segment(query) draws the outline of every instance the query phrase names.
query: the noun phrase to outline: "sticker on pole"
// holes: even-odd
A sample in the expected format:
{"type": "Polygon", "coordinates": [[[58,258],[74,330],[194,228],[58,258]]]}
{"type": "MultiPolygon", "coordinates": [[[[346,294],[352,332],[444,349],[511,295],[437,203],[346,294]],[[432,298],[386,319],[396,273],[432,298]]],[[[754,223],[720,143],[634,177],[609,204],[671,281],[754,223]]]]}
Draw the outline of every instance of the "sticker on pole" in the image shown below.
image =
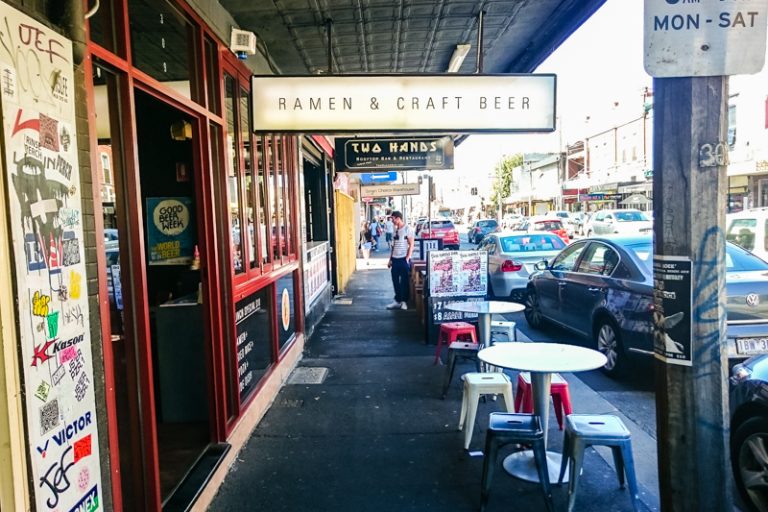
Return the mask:
{"type": "Polygon", "coordinates": [[[766,51],[766,32],[768,16],[768,0],[645,0],[644,13],[644,66],[647,73],[655,77],[679,77],[714,76],[758,73],[763,68],[766,51]]]}
{"type": "Polygon", "coordinates": [[[669,364],[692,366],[691,346],[692,326],[692,301],[691,260],[686,257],[654,255],[653,265],[654,277],[654,302],[653,317],[654,349],[655,357],[669,364]]]}

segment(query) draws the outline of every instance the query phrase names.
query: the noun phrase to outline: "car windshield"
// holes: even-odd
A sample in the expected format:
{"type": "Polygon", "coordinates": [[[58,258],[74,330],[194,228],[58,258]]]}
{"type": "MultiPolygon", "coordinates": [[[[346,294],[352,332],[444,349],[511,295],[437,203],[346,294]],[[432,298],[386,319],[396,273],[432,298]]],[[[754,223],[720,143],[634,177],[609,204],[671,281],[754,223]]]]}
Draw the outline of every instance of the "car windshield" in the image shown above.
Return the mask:
{"type": "MultiPolygon", "coordinates": [[[[726,245],[726,272],[763,271],[768,271],[768,263],[751,253],[730,243],[726,245]]],[[[648,272],[652,272],[653,247],[652,244],[638,244],[636,245],[629,245],[625,248],[632,250],[643,264],[648,272]]]]}
{"type": "Polygon", "coordinates": [[[562,223],[558,220],[548,220],[544,221],[538,221],[534,222],[534,226],[536,230],[549,231],[558,230],[562,230],[562,223]]]}
{"type": "Polygon", "coordinates": [[[750,251],[754,249],[755,243],[755,236],[757,224],[757,219],[752,218],[733,219],[726,231],[726,240],[734,243],[750,251]]]}
{"type": "Polygon", "coordinates": [[[614,216],[618,222],[628,222],[645,221],[649,220],[642,212],[638,211],[614,211],[614,216]]]}
{"type": "Polygon", "coordinates": [[[508,253],[521,252],[546,251],[559,250],[565,248],[565,243],[559,237],[551,235],[540,235],[525,235],[501,237],[502,252],[508,253]]]}
{"type": "Polygon", "coordinates": [[[490,227],[496,227],[498,223],[494,220],[484,220],[482,221],[478,221],[477,226],[485,228],[490,227]]]}

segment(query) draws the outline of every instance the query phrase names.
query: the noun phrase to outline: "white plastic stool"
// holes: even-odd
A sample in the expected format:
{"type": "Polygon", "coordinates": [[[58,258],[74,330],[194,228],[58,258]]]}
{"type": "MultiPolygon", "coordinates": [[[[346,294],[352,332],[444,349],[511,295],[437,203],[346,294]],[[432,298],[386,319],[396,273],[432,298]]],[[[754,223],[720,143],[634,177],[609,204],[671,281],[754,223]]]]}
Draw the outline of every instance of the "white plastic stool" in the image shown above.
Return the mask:
{"type": "Polygon", "coordinates": [[[491,321],[491,345],[497,342],[504,342],[517,341],[516,326],[516,322],[506,321],[491,321]]]}
{"type": "Polygon", "coordinates": [[[507,412],[513,412],[512,384],[509,378],[503,373],[467,373],[462,376],[464,383],[464,389],[459,426],[459,430],[465,430],[465,437],[464,448],[468,450],[472,437],[479,400],[482,395],[493,394],[503,394],[504,400],[507,412]]]}

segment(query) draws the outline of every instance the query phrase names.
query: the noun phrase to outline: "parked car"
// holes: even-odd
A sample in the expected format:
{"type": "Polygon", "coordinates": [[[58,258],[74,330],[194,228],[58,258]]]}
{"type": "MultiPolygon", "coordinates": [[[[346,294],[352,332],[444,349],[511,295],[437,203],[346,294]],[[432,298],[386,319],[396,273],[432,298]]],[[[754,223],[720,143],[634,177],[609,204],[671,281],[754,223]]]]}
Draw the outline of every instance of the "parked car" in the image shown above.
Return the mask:
{"type": "Polygon", "coordinates": [[[567,233],[569,238],[573,238],[575,232],[573,218],[571,213],[567,211],[563,210],[557,210],[553,211],[549,211],[544,215],[547,217],[556,217],[560,219],[567,233]]]}
{"type": "MultiPolygon", "coordinates": [[[[608,360],[603,370],[607,375],[618,376],[625,371],[629,354],[653,354],[652,336],[653,286],[652,259],[653,245],[651,236],[636,237],[588,238],[573,243],[547,264],[538,264],[528,283],[525,317],[531,326],[537,328],[548,322],[554,323],[592,340],[608,360]]],[[[727,333],[728,357],[737,360],[768,352],[768,263],[735,245],[726,243],[726,281],[728,314],[727,333]]]]}
{"type": "Polygon", "coordinates": [[[532,216],[524,223],[519,226],[519,230],[528,232],[539,231],[545,231],[553,233],[560,237],[566,244],[570,243],[570,238],[560,218],[551,216],[532,216]]]}
{"type": "Polygon", "coordinates": [[[768,509],[768,494],[765,489],[766,463],[766,447],[768,443],[768,355],[760,355],[732,367],[730,383],[730,450],[732,467],[735,483],[744,502],[752,510],[763,511],[768,509]]]}
{"type": "Polygon", "coordinates": [[[543,259],[550,259],[557,255],[567,245],[556,234],[546,232],[518,233],[503,232],[487,234],[477,249],[488,251],[488,276],[489,292],[492,297],[507,298],[517,302],[524,303],[526,296],[526,289],[529,276],[535,271],[534,266],[543,259]]]}
{"type": "Polygon", "coordinates": [[[765,224],[768,223],[768,208],[757,208],[743,211],[736,213],[726,215],[726,240],[730,241],[738,245],[764,259],[768,260],[768,231],[765,224]]]}
{"type": "Polygon", "coordinates": [[[506,214],[502,219],[502,229],[508,230],[513,229],[520,224],[524,217],[519,214],[506,214]]]}
{"type": "Polygon", "coordinates": [[[427,218],[425,217],[421,217],[416,220],[414,227],[414,232],[415,236],[419,236],[421,230],[424,226],[426,224],[427,218]]]}
{"type": "Polygon", "coordinates": [[[470,243],[479,244],[488,233],[500,231],[499,223],[494,219],[482,219],[474,222],[468,233],[468,239],[470,243]]]}
{"type": "Polygon", "coordinates": [[[626,235],[639,235],[652,233],[653,227],[652,221],[647,218],[640,210],[630,209],[621,209],[611,210],[607,209],[596,212],[593,216],[587,227],[587,231],[586,236],[619,234],[626,235]]]}
{"type": "Polygon", "coordinates": [[[445,219],[432,219],[429,223],[425,222],[419,232],[416,236],[423,238],[443,238],[443,248],[455,250],[459,250],[460,246],[459,235],[452,221],[444,218],[445,219]]]}
{"type": "Polygon", "coordinates": [[[571,218],[574,229],[574,234],[584,235],[583,227],[585,222],[588,218],[589,214],[587,212],[583,212],[575,212],[571,214],[571,218]]]}

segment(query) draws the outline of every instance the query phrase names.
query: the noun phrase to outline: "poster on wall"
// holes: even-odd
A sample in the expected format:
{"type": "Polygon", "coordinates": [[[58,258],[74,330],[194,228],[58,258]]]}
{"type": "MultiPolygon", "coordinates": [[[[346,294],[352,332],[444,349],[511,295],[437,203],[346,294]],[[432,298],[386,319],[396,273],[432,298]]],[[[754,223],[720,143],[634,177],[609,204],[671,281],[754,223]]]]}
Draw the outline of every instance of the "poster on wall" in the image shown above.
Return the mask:
{"type": "Polygon", "coordinates": [[[428,259],[428,266],[429,292],[431,297],[474,296],[485,296],[487,292],[487,251],[431,251],[427,253],[428,259]]]}
{"type": "Polygon", "coordinates": [[[190,197],[150,197],[146,198],[148,252],[148,265],[178,265],[191,264],[194,256],[194,247],[196,243],[196,235],[193,220],[193,203],[190,197]]]}
{"type": "Polygon", "coordinates": [[[0,93],[4,126],[6,194],[9,205],[21,363],[23,368],[28,447],[34,505],[36,511],[97,510],[102,498],[102,491],[93,372],[85,261],[82,209],[75,110],[75,84],[71,41],[4,3],[0,3],[0,93]]]}
{"type": "Polygon", "coordinates": [[[654,279],[654,309],[653,313],[654,329],[654,347],[655,357],[669,364],[692,366],[691,338],[692,332],[692,288],[691,273],[692,263],[690,259],[685,257],[654,255],[653,261],[654,279]]]}
{"type": "Polygon", "coordinates": [[[294,335],[296,330],[295,321],[294,273],[292,272],[277,280],[276,285],[277,309],[278,319],[278,340],[279,348],[282,349],[294,335]]]}

